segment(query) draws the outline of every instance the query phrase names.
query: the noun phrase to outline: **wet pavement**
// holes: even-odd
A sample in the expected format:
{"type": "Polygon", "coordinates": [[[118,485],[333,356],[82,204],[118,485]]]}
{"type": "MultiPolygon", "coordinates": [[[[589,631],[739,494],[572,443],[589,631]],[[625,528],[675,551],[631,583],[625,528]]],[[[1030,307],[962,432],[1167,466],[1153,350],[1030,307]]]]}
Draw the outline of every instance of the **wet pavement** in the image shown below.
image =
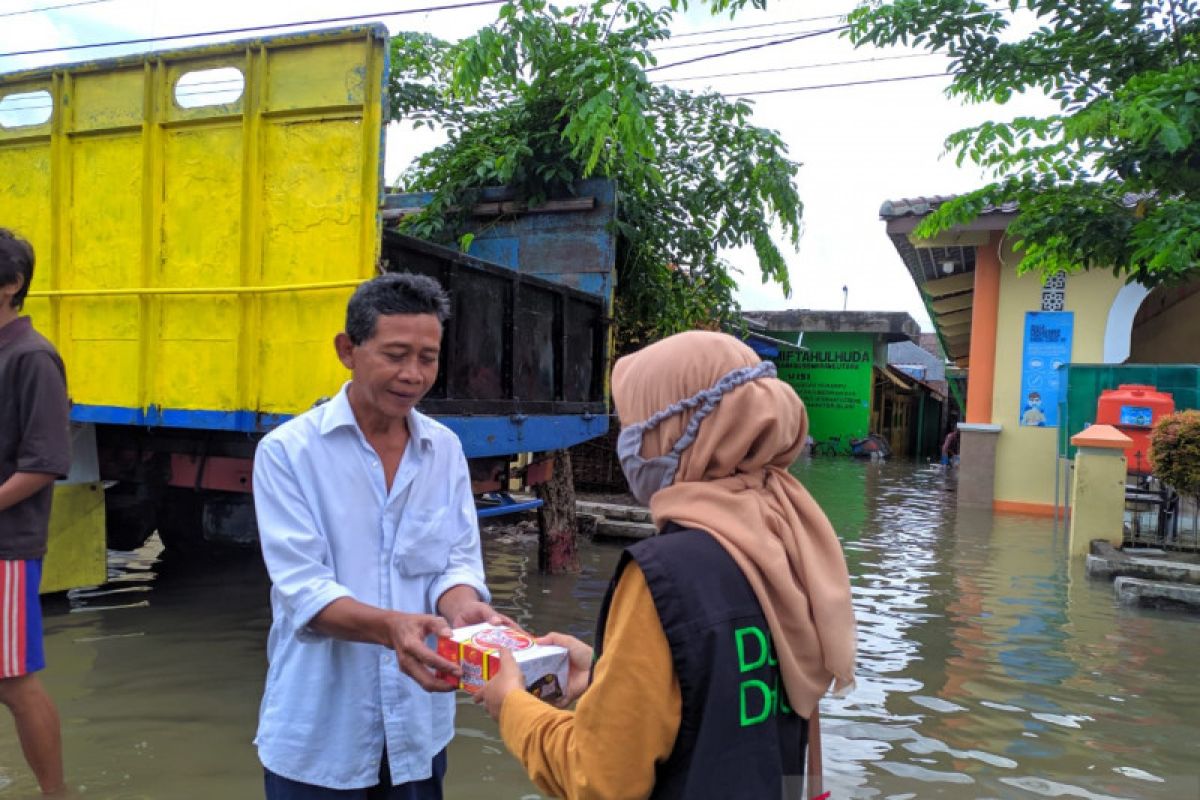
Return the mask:
{"type": "MultiPolygon", "coordinates": [[[[1082,566],[1065,561],[1065,535],[1047,520],[954,513],[954,482],[937,466],[818,459],[795,468],[844,536],[859,620],[860,660],[858,688],[846,699],[825,701],[825,754],[832,798],[1200,798],[1200,621],[1179,614],[1118,608],[1109,583],[1088,581],[1082,566]]],[[[112,555],[107,586],[48,599],[46,682],[60,706],[69,779],[81,796],[100,798],[260,798],[261,775],[251,742],[265,667],[264,644],[269,621],[268,584],[260,562],[254,554],[197,568],[160,555],[153,541],[139,552],[112,555]]],[[[619,544],[584,545],[581,576],[547,578],[537,574],[535,537],[512,532],[487,537],[484,553],[497,606],[536,630],[558,629],[589,637],[619,544]]],[[[539,795],[504,749],[492,721],[463,697],[447,782],[448,798],[535,798],[539,795]]],[[[35,791],[10,725],[0,723],[0,798],[32,797],[35,791]]]]}

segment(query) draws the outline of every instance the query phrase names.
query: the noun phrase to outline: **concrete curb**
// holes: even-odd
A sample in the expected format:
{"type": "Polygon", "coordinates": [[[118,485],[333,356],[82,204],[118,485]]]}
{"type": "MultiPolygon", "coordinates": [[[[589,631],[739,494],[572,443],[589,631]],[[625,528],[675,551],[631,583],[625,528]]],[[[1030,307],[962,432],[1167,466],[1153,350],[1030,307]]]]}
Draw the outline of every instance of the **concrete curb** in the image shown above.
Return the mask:
{"type": "Polygon", "coordinates": [[[1194,612],[1200,611],[1200,586],[1187,584],[1152,581],[1123,576],[1117,578],[1114,583],[1114,591],[1120,605],[1159,608],[1183,609],[1194,612]]]}
{"type": "Polygon", "coordinates": [[[577,501],[577,510],[580,515],[595,519],[594,538],[602,540],[641,540],[657,534],[657,530],[652,521],[649,510],[641,507],[586,501],[577,501]]]}
{"type": "Polygon", "coordinates": [[[1119,550],[1106,540],[1093,540],[1090,545],[1091,552],[1085,560],[1086,570],[1089,577],[1104,579],[1127,577],[1148,580],[1170,581],[1187,584],[1200,585],[1200,564],[1185,560],[1170,559],[1163,551],[1154,551],[1153,556],[1131,555],[1130,551],[1119,550]]]}
{"type": "Polygon", "coordinates": [[[611,520],[619,520],[646,523],[651,523],[650,511],[644,507],[622,505],[589,501],[577,501],[577,509],[579,513],[592,515],[611,520]]]}
{"type": "Polygon", "coordinates": [[[1117,558],[1088,555],[1086,559],[1086,570],[1089,577],[1111,579],[1129,578],[1156,581],[1168,581],[1183,584],[1200,585],[1200,565],[1156,559],[1129,557],[1117,558]]]}
{"type": "MultiPolygon", "coordinates": [[[[657,530],[653,523],[649,510],[643,507],[588,501],[576,501],[577,512],[580,517],[580,532],[599,540],[634,541],[644,539],[657,534],[657,530]]],[[[524,499],[524,495],[513,495],[519,499],[524,499]]]]}

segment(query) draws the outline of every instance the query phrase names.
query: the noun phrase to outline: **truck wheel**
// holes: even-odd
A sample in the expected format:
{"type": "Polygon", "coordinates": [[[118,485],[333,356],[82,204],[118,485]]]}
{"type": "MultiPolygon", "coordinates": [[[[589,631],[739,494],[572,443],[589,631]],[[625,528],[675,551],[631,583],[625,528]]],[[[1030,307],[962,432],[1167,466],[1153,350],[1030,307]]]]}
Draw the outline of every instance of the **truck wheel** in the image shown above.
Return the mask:
{"type": "Polygon", "coordinates": [[[165,548],[186,555],[218,555],[257,548],[258,541],[252,497],[247,494],[220,491],[196,490],[172,487],[167,489],[159,519],[159,533],[165,548]]]}

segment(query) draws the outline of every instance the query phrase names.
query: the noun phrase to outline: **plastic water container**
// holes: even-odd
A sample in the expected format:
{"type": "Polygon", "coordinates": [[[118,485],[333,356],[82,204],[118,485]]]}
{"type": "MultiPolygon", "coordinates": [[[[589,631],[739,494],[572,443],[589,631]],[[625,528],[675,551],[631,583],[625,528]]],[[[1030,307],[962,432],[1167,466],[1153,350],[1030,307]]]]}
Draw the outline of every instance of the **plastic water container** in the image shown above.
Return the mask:
{"type": "Polygon", "coordinates": [[[1141,475],[1151,473],[1150,454],[1151,450],[1150,435],[1153,427],[1162,417],[1174,412],[1175,406],[1173,395],[1158,391],[1156,386],[1136,384],[1122,384],[1116,389],[1107,389],[1102,392],[1097,404],[1096,423],[1112,425],[1131,438],[1133,443],[1125,452],[1129,472],[1141,475]]]}

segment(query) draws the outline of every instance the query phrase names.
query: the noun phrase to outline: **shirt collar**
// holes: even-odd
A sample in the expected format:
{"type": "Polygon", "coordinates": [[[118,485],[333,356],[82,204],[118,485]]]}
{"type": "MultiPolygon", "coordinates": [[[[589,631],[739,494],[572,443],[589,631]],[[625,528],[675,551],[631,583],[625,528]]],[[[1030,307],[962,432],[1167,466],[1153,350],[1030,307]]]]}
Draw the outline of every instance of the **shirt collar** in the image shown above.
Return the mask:
{"type": "Polygon", "coordinates": [[[14,320],[0,329],[0,347],[7,345],[32,329],[31,317],[23,316],[14,320]]]}
{"type": "MultiPolygon", "coordinates": [[[[320,427],[320,435],[326,435],[336,429],[344,427],[358,428],[358,424],[348,398],[348,389],[351,382],[347,381],[335,396],[326,403],[324,413],[320,427]]],[[[407,415],[410,434],[425,448],[431,447],[433,443],[431,427],[425,417],[414,409],[407,415]]]]}

